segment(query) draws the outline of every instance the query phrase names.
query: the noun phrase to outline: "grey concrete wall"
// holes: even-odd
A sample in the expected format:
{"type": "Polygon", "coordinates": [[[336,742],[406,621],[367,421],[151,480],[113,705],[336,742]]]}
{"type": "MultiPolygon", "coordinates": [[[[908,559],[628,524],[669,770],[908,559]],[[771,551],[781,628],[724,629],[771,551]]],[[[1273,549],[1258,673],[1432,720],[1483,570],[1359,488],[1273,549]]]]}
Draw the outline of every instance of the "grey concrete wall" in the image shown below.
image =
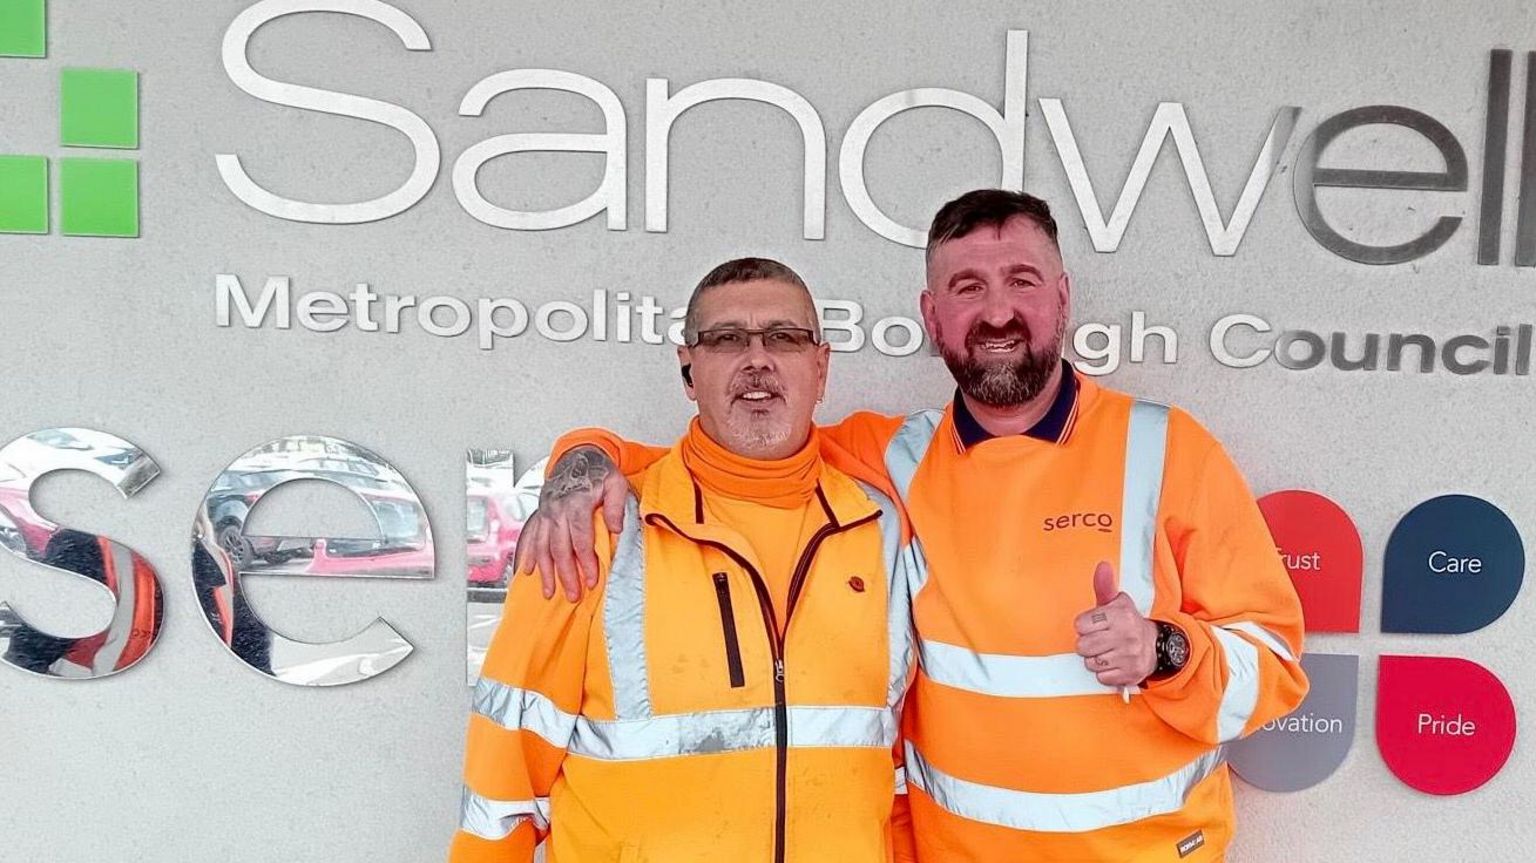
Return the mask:
{"type": "MultiPolygon", "coordinates": [[[[1343,504],[1360,526],[1366,557],[1362,634],[1312,638],[1313,649],[1362,656],[1358,730],[1351,755],[1326,784],[1284,796],[1241,787],[1238,862],[1522,859],[1535,836],[1519,799],[1536,772],[1523,742],[1494,782],[1461,798],[1431,798],[1399,784],[1377,755],[1372,727],[1378,653],[1458,654],[1486,664],[1506,681],[1522,716],[1536,707],[1528,597],[1492,626],[1464,637],[1378,635],[1382,551],[1395,520],[1419,501],[1449,491],[1498,502],[1522,528],[1533,524],[1530,377],[1223,367],[1204,345],[1215,320],[1236,311],[1319,332],[1426,332],[1441,337],[1531,321],[1536,270],[1511,266],[1521,120],[1512,118],[1503,255],[1497,267],[1474,263],[1488,50],[1515,49],[1513,110],[1523,109],[1524,50],[1536,50],[1536,13],[1519,1],[1464,8],[1424,2],[1238,4],[507,3],[400,0],[432,40],[431,52],[409,52],[379,23],[335,14],[292,16],[263,27],[249,46],[253,67],[277,79],[379,98],[419,113],[440,140],[444,160],[431,193],[402,215],[363,225],[304,224],[270,217],[240,202],[219,177],[214,154],[237,153],[258,182],[287,197],[353,202],[390,192],[412,169],[407,139],[382,125],[266,104],[240,91],[224,72],[219,44],[244,3],[220,2],[51,3],[48,59],[0,59],[0,152],[58,155],[57,76],[63,66],[124,67],[140,71],[142,236],[134,240],[0,235],[0,367],[7,370],[0,441],[50,426],[88,425],[132,439],[160,461],[165,474],[130,502],[78,475],[51,478],[39,499],[55,520],[120,538],[155,562],[165,582],[168,620],[156,652],[132,671],[97,682],[50,682],[0,667],[0,857],[31,860],[418,861],[438,858],[455,822],[464,716],[463,449],[508,446],[529,464],[568,426],[598,423],[650,440],[674,437],[689,414],[668,347],[581,338],[564,344],[529,333],[482,352],[472,336],[433,337],[410,320],[399,334],[215,325],[215,275],[236,274],[253,291],[271,274],[290,276],[296,293],[369,283],[381,293],[589,302],[592,290],[630,291],[676,307],[709,265],[743,253],[776,256],[799,268],[822,296],[860,302],[867,319],[916,314],[922,254],[876,235],[855,216],[838,185],[838,149],[854,116],[882,95],[915,87],[948,87],[1002,104],[1006,31],[1029,31],[1025,185],[1057,204],[1079,322],[1128,323],[1135,310],[1180,334],[1178,362],[1123,363],[1107,384],[1188,407],[1225,441],[1257,491],[1310,487],[1343,504]],[[186,539],[199,499],[224,465],[253,445],[298,432],[344,436],[385,455],[413,481],[435,517],[439,577],[415,583],[256,580],[254,602],[293,637],[339,639],[381,613],[417,644],[417,654],[381,679],[328,691],[284,686],[241,668],[207,632],[192,597],[186,539]],[[570,93],[507,93],[478,118],[457,115],[467,89],[493,72],[522,68],[566,69],[601,81],[620,97],[629,124],[627,230],[608,230],[603,216],[544,233],[499,229],[471,218],[452,193],[452,164],[467,148],[498,133],[603,130],[595,105],[570,93]],[[1368,267],[1323,249],[1297,218],[1289,175],[1302,141],[1325,116],[1371,103],[1409,106],[1439,119],[1466,148],[1471,179],[1466,193],[1329,191],[1321,196],[1333,225],[1362,242],[1403,242],[1446,213],[1466,220],[1444,248],[1408,264],[1368,267]],[[1111,208],[1158,101],[1184,105],[1224,215],[1230,213],[1277,108],[1300,106],[1298,124],[1235,256],[1213,255],[1171,143],[1159,158],[1117,251],[1095,252],[1038,99],[1061,98],[1105,212],[1111,208]],[[669,78],[672,90],[713,77],[757,78],[795,90],[816,107],[827,134],[826,239],[803,239],[799,132],[783,111],[738,101],[698,106],[673,128],[669,230],[646,232],[646,78],[669,78]]],[[[897,221],[916,226],[954,192],[998,182],[1001,156],[982,124],[952,111],[904,112],[874,134],[865,169],[873,199],[897,221]]],[[[868,348],[836,355],[825,419],[862,407],[896,412],[943,402],[951,388],[941,363],[925,353],[895,358],[868,348]]],[[[500,159],[480,174],[485,195],[512,207],[553,208],[588,195],[603,175],[598,155],[536,154],[500,159]]],[[[8,558],[0,559],[0,594],[41,627],[79,634],[101,626],[109,610],[89,587],[8,558]]],[[[1339,141],[1330,163],[1438,171],[1440,158],[1421,137],[1376,126],[1339,141]]],[[[324,494],[298,495],[272,524],[319,536],[358,527],[363,518],[324,494]]]]}

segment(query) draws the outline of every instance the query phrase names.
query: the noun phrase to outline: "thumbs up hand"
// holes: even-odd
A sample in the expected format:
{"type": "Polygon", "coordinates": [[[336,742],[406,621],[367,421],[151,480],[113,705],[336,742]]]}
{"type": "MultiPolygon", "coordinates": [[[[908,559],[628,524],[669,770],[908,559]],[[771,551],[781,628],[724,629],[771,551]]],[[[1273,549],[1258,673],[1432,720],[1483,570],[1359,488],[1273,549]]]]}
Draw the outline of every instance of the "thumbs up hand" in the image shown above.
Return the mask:
{"type": "Polygon", "coordinates": [[[1077,636],[1076,652],[1084,658],[1085,666],[1106,686],[1136,686],[1155,671],[1157,666],[1156,647],[1157,629],[1153,621],[1141,615],[1128,595],[1118,589],[1113,567],[1108,562],[1099,562],[1093,577],[1096,606],[1078,616],[1074,623],[1077,636]]]}

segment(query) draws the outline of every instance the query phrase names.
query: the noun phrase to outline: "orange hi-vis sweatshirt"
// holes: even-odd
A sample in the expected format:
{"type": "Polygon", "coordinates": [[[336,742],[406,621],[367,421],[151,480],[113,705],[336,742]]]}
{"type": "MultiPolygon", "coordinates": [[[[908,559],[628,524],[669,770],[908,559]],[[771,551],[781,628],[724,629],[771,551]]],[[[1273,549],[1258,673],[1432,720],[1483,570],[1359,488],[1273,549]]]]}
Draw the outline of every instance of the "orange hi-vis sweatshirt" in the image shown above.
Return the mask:
{"type": "Polygon", "coordinates": [[[469,725],[461,822],[450,849],[450,863],[530,863],[537,843],[545,840],[550,863],[739,861],[743,863],[885,863],[912,858],[910,833],[892,830],[900,779],[899,712],[915,663],[908,590],[914,558],[901,512],[889,498],[822,464],[815,437],[803,452],[779,462],[751,462],[710,442],[695,423],[682,442],[629,480],[636,489],[620,536],[595,530],[603,581],[576,603],[542,597],[537,578],[517,578],[509,588],[506,610],[487,654],[469,725]]]}
{"type": "MultiPolygon", "coordinates": [[[[908,511],[924,559],[911,590],[921,665],[904,716],[908,786],[918,857],[923,863],[1053,861],[1209,863],[1222,860],[1234,832],[1233,805],[1223,746],[1297,707],[1308,689],[1299,661],[1303,630],[1300,604],[1250,492],[1220,444],[1186,413],[1105,389],[1070,372],[1044,420],[1026,434],[993,438],[969,415],[960,396],[946,411],[921,411],[905,418],[859,413],[822,431],[822,453],[830,464],[885,471],[908,511]],[[1191,656],[1179,674],[1145,684],[1129,700],[1099,683],[1075,652],[1074,618],[1095,605],[1092,573],[1100,560],[1114,564],[1120,585],[1145,616],[1177,625],[1190,638],[1191,656]]],[[[603,446],[628,471],[655,458],[653,451],[589,429],[561,439],[556,454],[582,442],[603,446]]]]}

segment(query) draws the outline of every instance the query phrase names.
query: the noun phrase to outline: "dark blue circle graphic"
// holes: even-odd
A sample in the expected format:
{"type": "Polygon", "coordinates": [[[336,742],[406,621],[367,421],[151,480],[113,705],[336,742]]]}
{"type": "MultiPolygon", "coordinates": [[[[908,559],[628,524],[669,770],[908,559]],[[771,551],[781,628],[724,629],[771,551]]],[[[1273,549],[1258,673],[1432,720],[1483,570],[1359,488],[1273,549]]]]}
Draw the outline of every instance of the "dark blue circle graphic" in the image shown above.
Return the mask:
{"type": "Polygon", "coordinates": [[[1512,520],[1496,506],[1480,498],[1460,494],[1435,497],[1413,508],[1395,527],[1386,547],[1382,612],[1382,631],[1392,633],[1468,633],[1489,625],[1512,605],[1522,586],[1525,562],[1522,539],[1512,520]]]}

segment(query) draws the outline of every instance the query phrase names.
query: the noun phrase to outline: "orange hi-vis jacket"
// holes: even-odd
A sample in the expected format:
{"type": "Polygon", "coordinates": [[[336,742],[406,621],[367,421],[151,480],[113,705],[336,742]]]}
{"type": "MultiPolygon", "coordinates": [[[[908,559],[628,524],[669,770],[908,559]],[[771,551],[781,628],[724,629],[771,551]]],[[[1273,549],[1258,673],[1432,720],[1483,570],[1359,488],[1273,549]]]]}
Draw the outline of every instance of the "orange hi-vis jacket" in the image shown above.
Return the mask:
{"type": "MultiPolygon", "coordinates": [[[[1218,442],[1184,412],[1108,390],[1071,373],[1042,426],[1024,435],[990,438],[962,408],[958,429],[955,405],[902,418],[860,413],[821,431],[823,456],[846,470],[883,468],[905,505],[926,561],[911,589],[921,664],[905,711],[906,769],[918,858],[925,863],[1041,861],[1172,861],[1198,863],[1221,860],[1233,835],[1233,804],[1222,747],[1298,706],[1308,687],[1299,663],[1303,630],[1300,604],[1249,490],[1218,442]],[[1096,605],[1092,577],[1099,560],[1114,563],[1121,587],[1144,615],[1179,626],[1190,637],[1191,657],[1179,674],[1143,685],[1126,703],[1119,691],[1101,685],[1076,653],[1075,617],[1096,605]]],[[[563,437],[557,452],[583,442],[602,445],[628,470],[656,456],[602,432],[587,431],[563,437]]]]}
{"type": "Polygon", "coordinates": [[[613,539],[597,524],[602,583],[576,603],[541,596],[538,579],[516,578],[477,685],[468,736],[461,822],[449,852],[452,863],[526,863],[546,837],[550,863],[730,861],[734,863],[886,863],[895,852],[890,823],[900,781],[899,713],[915,661],[907,585],[916,560],[901,512],[889,498],[824,465],[814,491],[825,522],[800,549],[783,616],[776,613],[756,555],[740,534],[706,518],[707,494],[684,465],[679,446],[635,476],[623,532],[613,539]]]}

